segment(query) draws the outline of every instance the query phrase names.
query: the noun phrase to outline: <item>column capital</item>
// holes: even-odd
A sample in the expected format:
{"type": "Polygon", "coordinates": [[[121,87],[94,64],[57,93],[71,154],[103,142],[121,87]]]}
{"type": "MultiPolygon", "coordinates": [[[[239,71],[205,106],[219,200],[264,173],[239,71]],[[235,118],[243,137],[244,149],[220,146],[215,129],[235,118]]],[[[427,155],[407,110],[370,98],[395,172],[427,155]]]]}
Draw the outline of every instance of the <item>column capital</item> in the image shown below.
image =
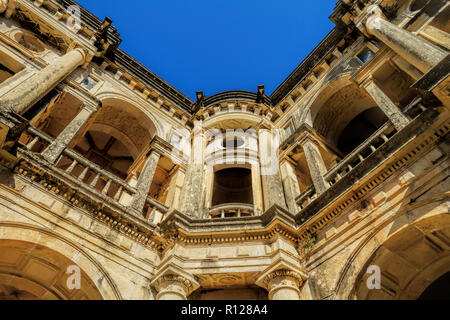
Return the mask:
{"type": "Polygon", "coordinates": [[[376,83],[376,79],[374,78],[372,74],[370,74],[362,80],[359,84],[359,87],[362,88],[368,88],[366,87],[373,83],[376,83]]]}
{"type": "Polygon", "coordinates": [[[152,140],[150,144],[150,148],[146,155],[148,158],[152,153],[156,153],[162,156],[169,153],[173,151],[173,146],[169,143],[157,135],[155,135],[152,140]]]}
{"type": "Polygon", "coordinates": [[[265,289],[269,292],[269,300],[299,300],[300,289],[307,277],[303,272],[285,264],[280,263],[266,271],[260,276],[256,282],[257,285],[265,289]]]}
{"type": "Polygon", "coordinates": [[[72,53],[75,52],[80,53],[82,56],[82,63],[80,64],[81,66],[85,65],[88,61],[89,56],[90,58],[89,52],[88,50],[83,48],[79,46],[75,46],[74,48],[68,50],[66,54],[72,53]]]}
{"type": "Polygon", "coordinates": [[[382,10],[378,5],[374,4],[367,7],[359,16],[356,20],[355,24],[358,29],[365,35],[370,38],[372,35],[371,30],[378,26],[379,19],[388,20],[384,14],[382,10]]]}
{"type": "Polygon", "coordinates": [[[157,300],[165,299],[164,296],[177,297],[182,300],[186,300],[189,295],[201,286],[199,284],[193,276],[175,267],[169,266],[161,272],[152,280],[151,285],[158,291],[157,300]]]}

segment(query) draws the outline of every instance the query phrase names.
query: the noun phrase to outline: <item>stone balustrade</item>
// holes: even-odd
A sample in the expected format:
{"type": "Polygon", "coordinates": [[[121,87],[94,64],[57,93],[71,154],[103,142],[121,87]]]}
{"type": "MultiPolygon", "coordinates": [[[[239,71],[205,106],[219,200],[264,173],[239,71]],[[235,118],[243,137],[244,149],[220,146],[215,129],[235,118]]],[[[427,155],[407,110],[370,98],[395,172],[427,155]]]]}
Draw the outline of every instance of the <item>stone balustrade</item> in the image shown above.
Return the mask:
{"type": "Polygon", "coordinates": [[[212,219],[216,219],[233,218],[250,217],[254,215],[254,206],[250,204],[230,203],[231,204],[226,204],[215,206],[210,209],[209,213],[212,219]]]}
{"type": "MultiPolygon", "coordinates": [[[[70,149],[66,149],[56,162],[56,166],[49,165],[46,168],[51,171],[55,171],[59,177],[65,177],[67,182],[74,183],[80,188],[91,191],[91,195],[101,195],[100,197],[124,211],[129,211],[139,217],[146,217],[148,221],[155,224],[161,222],[162,216],[168,212],[169,208],[159,202],[155,199],[148,197],[144,199],[145,203],[144,209],[139,212],[134,212],[130,207],[131,202],[137,193],[137,188],[131,186],[127,182],[112,174],[70,149]]],[[[54,142],[53,138],[33,127],[28,127],[27,132],[29,143],[24,145],[25,157],[28,151],[28,154],[39,157],[42,162],[46,161],[41,152],[54,142]]]]}
{"type": "Polygon", "coordinates": [[[315,190],[314,186],[309,187],[306,191],[302,192],[300,196],[296,200],[301,210],[305,208],[307,206],[319,196],[315,190]]]}
{"type": "MultiPolygon", "coordinates": [[[[391,139],[398,131],[392,122],[389,121],[381,127],[370,137],[347,156],[343,159],[334,167],[329,170],[324,176],[325,181],[332,187],[334,185],[350,173],[358,166],[365,162],[368,157],[374,153],[391,139]]],[[[411,119],[418,118],[428,108],[421,97],[416,97],[410,104],[403,108],[402,112],[411,119]]],[[[300,208],[300,210],[304,210],[310,204],[320,196],[313,185],[310,188],[300,194],[296,199],[296,201],[300,208]]]]}

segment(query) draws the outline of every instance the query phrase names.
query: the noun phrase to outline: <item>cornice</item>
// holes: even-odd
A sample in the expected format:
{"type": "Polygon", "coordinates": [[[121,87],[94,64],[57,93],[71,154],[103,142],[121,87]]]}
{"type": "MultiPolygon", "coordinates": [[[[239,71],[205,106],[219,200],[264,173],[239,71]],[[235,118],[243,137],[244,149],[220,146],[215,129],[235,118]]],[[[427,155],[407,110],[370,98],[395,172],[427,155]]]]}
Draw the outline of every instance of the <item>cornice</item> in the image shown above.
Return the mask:
{"type": "MultiPolygon", "coordinates": [[[[245,101],[253,103],[258,103],[258,94],[253,92],[238,90],[228,91],[219,93],[204,99],[203,105],[205,109],[217,104],[228,101],[234,102],[239,101],[245,101]]],[[[262,98],[261,103],[268,107],[272,107],[272,103],[270,98],[265,95],[262,98]]]]}
{"type": "Polygon", "coordinates": [[[166,239],[165,249],[169,248],[175,241],[190,244],[230,243],[240,241],[270,240],[277,235],[281,235],[290,241],[297,243],[297,232],[295,220],[290,213],[278,206],[274,206],[261,216],[238,218],[232,218],[216,220],[214,219],[206,219],[200,220],[189,217],[175,210],[171,211],[160,225],[160,232],[166,239]]]}

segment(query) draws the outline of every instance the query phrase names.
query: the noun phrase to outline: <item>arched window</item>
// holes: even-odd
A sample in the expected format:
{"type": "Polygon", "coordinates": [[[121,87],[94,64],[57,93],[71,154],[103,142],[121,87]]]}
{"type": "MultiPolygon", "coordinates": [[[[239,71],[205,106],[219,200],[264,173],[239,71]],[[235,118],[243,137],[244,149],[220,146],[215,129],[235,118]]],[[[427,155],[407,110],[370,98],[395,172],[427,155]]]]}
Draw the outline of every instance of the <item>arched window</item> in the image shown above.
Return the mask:
{"type": "Polygon", "coordinates": [[[253,194],[251,170],[246,168],[227,168],[215,172],[214,180],[213,197],[212,205],[214,206],[233,203],[248,204],[253,204],[253,194]]]}

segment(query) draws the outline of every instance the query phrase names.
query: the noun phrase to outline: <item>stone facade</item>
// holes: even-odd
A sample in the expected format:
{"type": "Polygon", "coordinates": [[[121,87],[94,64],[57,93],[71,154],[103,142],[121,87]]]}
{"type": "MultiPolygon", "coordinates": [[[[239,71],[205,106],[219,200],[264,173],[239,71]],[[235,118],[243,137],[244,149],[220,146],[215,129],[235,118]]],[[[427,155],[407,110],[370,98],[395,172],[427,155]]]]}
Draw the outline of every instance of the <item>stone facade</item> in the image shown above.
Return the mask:
{"type": "Polygon", "coordinates": [[[438,0],[339,0],[330,18],[337,26],[269,97],[260,85],[256,92],[232,91],[206,97],[199,91],[194,102],[118,48],[121,38],[109,19],[101,21],[81,7],[80,24],[71,24],[77,4],[71,0],[0,0],[0,299],[122,299],[157,300],[247,299],[298,300],[331,299],[416,299],[440,296],[437,287],[448,280],[450,269],[449,161],[450,99],[449,55],[450,41],[450,2],[438,0]]]}

